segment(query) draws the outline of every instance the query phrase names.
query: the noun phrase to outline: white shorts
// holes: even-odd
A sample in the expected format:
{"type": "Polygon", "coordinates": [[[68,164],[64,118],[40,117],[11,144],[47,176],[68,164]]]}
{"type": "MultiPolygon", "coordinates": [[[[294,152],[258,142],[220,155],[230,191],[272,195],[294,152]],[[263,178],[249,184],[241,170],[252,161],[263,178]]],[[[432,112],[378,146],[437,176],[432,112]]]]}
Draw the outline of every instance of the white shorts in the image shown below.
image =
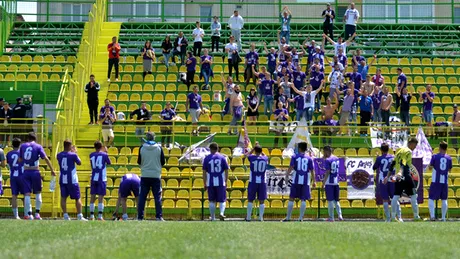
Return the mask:
{"type": "Polygon", "coordinates": [[[110,138],[114,138],[114,134],[112,129],[102,129],[102,137],[103,141],[107,141],[110,138]]]}
{"type": "Polygon", "coordinates": [[[189,111],[192,119],[192,123],[198,123],[200,114],[201,113],[201,109],[190,109],[189,111]]]}

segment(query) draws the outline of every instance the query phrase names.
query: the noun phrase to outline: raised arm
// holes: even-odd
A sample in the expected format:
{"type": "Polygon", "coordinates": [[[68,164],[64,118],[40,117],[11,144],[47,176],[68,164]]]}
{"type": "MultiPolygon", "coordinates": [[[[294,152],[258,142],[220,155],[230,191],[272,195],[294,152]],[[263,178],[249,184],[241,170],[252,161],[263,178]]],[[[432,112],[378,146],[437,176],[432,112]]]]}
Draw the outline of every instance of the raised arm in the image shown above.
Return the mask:
{"type": "Polygon", "coordinates": [[[294,85],[295,84],[289,83],[288,83],[292,90],[299,95],[303,96],[303,92],[297,89],[294,85]]]}
{"type": "Polygon", "coordinates": [[[369,66],[369,68],[372,66],[377,59],[377,55],[375,53],[373,56],[374,58],[370,63],[368,66],[369,66]]]}
{"type": "Polygon", "coordinates": [[[336,42],[333,41],[330,37],[323,33],[323,38],[326,38],[333,46],[336,42]]]}
{"type": "Polygon", "coordinates": [[[324,78],[321,82],[321,83],[318,89],[314,90],[313,92],[316,94],[322,90],[324,86],[325,81],[324,78]]]}
{"type": "Polygon", "coordinates": [[[357,35],[356,32],[346,41],[346,45],[349,46],[357,35]]]}
{"type": "Polygon", "coordinates": [[[266,42],[263,42],[264,47],[264,51],[268,54],[269,54],[269,52],[266,45],[267,45],[266,42]]]}

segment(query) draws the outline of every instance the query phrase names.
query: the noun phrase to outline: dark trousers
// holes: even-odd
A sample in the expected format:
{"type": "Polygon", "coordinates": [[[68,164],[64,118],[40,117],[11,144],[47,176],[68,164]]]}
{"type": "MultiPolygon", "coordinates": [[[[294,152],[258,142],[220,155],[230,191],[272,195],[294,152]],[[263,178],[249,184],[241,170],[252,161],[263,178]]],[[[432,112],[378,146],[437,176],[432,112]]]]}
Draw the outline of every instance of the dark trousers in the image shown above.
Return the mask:
{"type": "Polygon", "coordinates": [[[184,65],[185,59],[185,55],[186,53],[181,51],[177,51],[177,49],[174,49],[172,56],[172,62],[175,63],[176,63],[175,60],[175,56],[180,56],[181,60],[181,65],[184,65]]]}
{"type": "Polygon", "coordinates": [[[381,110],[381,114],[382,120],[386,126],[390,126],[390,112],[389,110],[383,111],[385,110],[381,110]]]}
{"type": "Polygon", "coordinates": [[[454,148],[458,148],[458,140],[460,136],[460,132],[459,129],[455,128],[454,130],[450,132],[452,147],[454,148]]]}
{"type": "Polygon", "coordinates": [[[333,24],[331,23],[323,23],[323,33],[327,35],[329,34],[329,37],[333,40],[334,40],[333,29],[333,24]]]}
{"type": "Polygon", "coordinates": [[[346,24],[345,27],[345,40],[349,40],[347,39],[350,38],[356,31],[356,26],[352,25],[350,25],[346,24]]]}
{"type": "Polygon", "coordinates": [[[162,194],[161,179],[157,178],[149,178],[141,177],[140,190],[139,198],[138,203],[138,219],[144,219],[144,214],[146,199],[151,189],[152,191],[155,201],[155,205],[156,217],[157,219],[162,218],[162,204],[161,200],[162,194]]]}
{"type": "Polygon", "coordinates": [[[119,58],[110,58],[108,62],[108,74],[107,78],[110,79],[113,66],[115,69],[115,77],[117,80],[119,73],[119,58]]]}
{"type": "Polygon", "coordinates": [[[400,118],[403,123],[407,126],[411,125],[410,124],[410,115],[409,110],[403,111],[402,109],[400,113],[400,118]]]}
{"type": "MultiPolygon", "coordinates": [[[[252,65],[247,65],[245,69],[245,81],[246,85],[248,85],[250,81],[250,79],[252,79],[255,86],[256,84],[256,80],[257,80],[252,70],[252,65]]],[[[256,72],[257,71],[257,67],[255,67],[256,72]]]]}
{"type": "Polygon", "coordinates": [[[360,122],[361,129],[360,130],[361,134],[367,134],[367,128],[365,128],[371,120],[371,112],[363,111],[361,111],[360,114],[361,119],[360,122]]]}
{"type": "Polygon", "coordinates": [[[194,80],[195,70],[191,71],[187,71],[186,76],[186,83],[189,88],[191,84],[194,84],[194,80]]]}
{"type": "Polygon", "coordinates": [[[210,51],[214,52],[214,48],[217,52],[219,47],[220,36],[212,36],[211,39],[212,50],[210,51]]]}
{"type": "Polygon", "coordinates": [[[89,108],[90,118],[90,122],[93,123],[97,123],[98,121],[98,106],[99,104],[97,100],[87,100],[88,108],[89,108]]]}
{"type": "Polygon", "coordinates": [[[171,142],[171,135],[172,133],[171,126],[161,126],[161,132],[162,136],[161,141],[162,146],[165,146],[167,144],[169,145],[171,142]]]}
{"type": "Polygon", "coordinates": [[[202,48],[202,42],[194,42],[193,51],[195,57],[200,57],[202,48]]]}
{"type": "Polygon", "coordinates": [[[235,61],[235,64],[232,59],[228,59],[228,66],[229,72],[229,76],[232,76],[232,72],[234,68],[235,69],[236,77],[234,81],[239,81],[238,77],[239,75],[239,70],[238,65],[235,61]]]}
{"type": "Polygon", "coordinates": [[[397,95],[395,95],[395,105],[396,111],[399,109],[401,101],[401,97],[397,95]]]}

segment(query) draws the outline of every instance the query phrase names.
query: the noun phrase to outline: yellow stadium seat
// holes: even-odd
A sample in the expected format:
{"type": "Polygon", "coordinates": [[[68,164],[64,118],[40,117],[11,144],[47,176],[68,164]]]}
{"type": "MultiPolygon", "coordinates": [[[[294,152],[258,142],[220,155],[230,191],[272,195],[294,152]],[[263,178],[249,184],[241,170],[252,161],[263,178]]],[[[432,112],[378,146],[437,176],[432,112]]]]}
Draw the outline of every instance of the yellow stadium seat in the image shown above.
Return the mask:
{"type": "Polygon", "coordinates": [[[422,74],[422,69],[419,67],[414,67],[412,70],[412,74],[418,74],[418,75],[422,74]]]}
{"type": "Polygon", "coordinates": [[[118,104],[117,107],[117,111],[121,112],[128,111],[128,109],[127,105],[122,103],[123,104],[118,104]]]}
{"type": "Polygon", "coordinates": [[[23,64],[19,66],[18,71],[21,72],[29,72],[29,66],[25,64],[23,64]]]}
{"type": "Polygon", "coordinates": [[[153,101],[164,101],[164,99],[162,98],[164,98],[163,94],[158,94],[158,93],[154,95],[153,101]]]}
{"type": "Polygon", "coordinates": [[[142,77],[143,76],[135,74],[137,75],[134,76],[134,81],[138,82],[142,81],[147,82],[154,82],[154,76],[152,74],[148,74],[144,77],[146,78],[142,78],[142,77]]]}
{"type": "Polygon", "coordinates": [[[453,85],[451,84],[456,85],[458,84],[457,78],[456,77],[452,77],[452,76],[448,78],[448,84],[449,84],[453,85]]]}
{"type": "Polygon", "coordinates": [[[58,82],[56,81],[61,81],[61,79],[59,75],[57,74],[51,74],[50,79],[49,77],[49,81],[58,82]]]}
{"type": "Polygon", "coordinates": [[[283,208],[283,204],[281,200],[272,200],[270,204],[270,207],[273,208],[283,208]]]}
{"type": "Polygon", "coordinates": [[[431,66],[432,65],[431,60],[430,58],[423,58],[422,61],[422,65],[429,66],[431,66]]]}
{"type": "Polygon", "coordinates": [[[232,160],[231,165],[234,166],[243,166],[243,162],[241,157],[236,157],[232,158],[232,160]]]}
{"type": "Polygon", "coordinates": [[[175,204],[174,200],[168,199],[166,200],[164,200],[162,206],[165,208],[175,208],[175,204]]]}
{"type": "Polygon", "coordinates": [[[144,84],[143,91],[149,92],[153,92],[154,90],[153,85],[148,83],[149,84],[144,84]]]}
{"type": "Polygon", "coordinates": [[[421,65],[420,59],[416,58],[412,58],[411,61],[411,65],[421,65]]]}
{"type": "Polygon", "coordinates": [[[443,68],[441,67],[435,67],[434,74],[439,75],[443,75],[445,73],[443,68]]]}
{"type": "Polygon", "coordinates": [[[282,162],[280,157],[271,157],[270,160],[270,165],[275,166],[281,166],[282,164],[282,162]]]}
{"type": "Polygon", "coordinates": [[[7,81],[15,81],[15,75],[10,73],[8,73],[7,75],[6,73],[4,80],[7,81]]]}
{"type": "Polygon", "coordinates": [[[176,82],[177,80],[177,78],[176,74],[168,74],[167,79],[166,81],[169,82],[176,82]]]}
{"type": "Polygon", "coordinates": [[[364,205],[362,201],[360,200],[353,200],[351,204],[352,207],[356,208],[360,208],[364,207],[364,205]]]}
{"type": "Polygon", "coordinates": [[[140,102],[141,98],[140,99],[140,94],[136,93],[132,93],[130,96],[129,101],[134,102],[140,102]]]}
{"type": "Polygon", "coordinates": [[[170,179],[167,181],[167,185],[165,185],[169,188],[178,188],[179,186],[178,180],[176,179],[170,179]]]}
{"type": "Polygon", "coordinates": [[[455,75],[455,70],[451,67],[447,67],[445,70],[445,74],[448,75],[455,75]]]}
{"type": "Polygon", "coordinates": [[[400,61],[400,65],[408,66],[410,63],[409,64],[409,59],[407,58],[401,58],[400,61]]]}
{"type": "Polygon", "coordinates": [[[138,92],[142,91],[142,85],[137,83],[135,84],[133,84],[132,87],[132,91],[134,92],[138,92]]]}
{"type": "Polygon", "coordinates": [[[377,207],[376,205],[376,201],[374,200],[366,200],[365,205],[366,208],[373,208],[377,207]]]}
{"type": "Polygon", "coordinates": [[[357,156],[356,149],[354,148],[348,148],[346,151],[345,155],[348,157],[355,157],[357,156]]]}
{"type": "Polygon", "coordinates": [[[235,190],[231,191],[230,195],[230,199],[241,199],[243,195],[241,191],[239,190],[235,190]]]}
{"type": "Polygon", "coordinates": [[[188,191],[186,190],[179,190],[177,193],[177,198],[182,199],[188,199],[190,196],[188,191]]]}
{"type": "Polygon", "coordinates": [[[166,79],[164,74],[160,74],[156,75],[156,82],[166,82],[166,79]]]}
{"type": "Polygon", "coordinates": [[[165,97],[165,101],[174,102],[175,100],[175,94],[171,93],[167,93],[165,97]]]}
{"type": "Polygon", "coordinates": [[[450,96],[443,96],[441,100],[441,103],[444,104],[452,104],[452,100],[450,96]]]}
{"type": "Polygon", "coordinates": [[[448,199],[448,208],[457,208],[458,206],[458,204],[456,200],[454,199],[448,199]]]}
{"type": "Polygon", "coordinates": [[[242,204],[241,200],[231,200],[230,204],[230,208],[243,208],[243,204],[242,204]]]}
{"type": "Polygon", "coordinates": [[[122,76],[122,81],[125,82],[132,82],[132,77],[133,76],[129,75],[126,74],[122,76]]]}
{"type": "Polygon", "coordinates": [[[167,165],[170,166],[178,166],[179,164],[178,158],[176,157],[170,157],[168,160],[167,165]]]}
{"type": "Polygon", "coordinates": [[[70,64],[76,63],[77,59],[75,56],[68,56],[67,59],[67,63],[72,63],[70,64]]]}
{"type": "Polygon", "coordinates": [[[449,88],[445,86],[441,86],[439,89],[439,93],[442,94],[449,94],[449,88]]]}
{"type": "MultiPolygon", "coordinates": [[[[454,103],[456,104],[460,103],[460,96],[455,96],[453,100],[454,103]]],[[[451,88],[450,90],[452,91],[454,89],[451,88]]]]}
{"type": "Polygon", "coordinates": [[[454,110],[453,112],[453,107],[451,106],[446,106],[444,109],[444,114],[453,114],[454,110]]]}
{"type": "Polygon", "coordinates": [[[53,63],[54,61],[54,57],[51,55],[46,55],[44,61],[49,63],[53,63]]]}
{"type": "Polygon", "coordinates": [[[232,185],[232,188],[244,188],[245,186],[244,182],[241,180],[235,180],[232,185]]]}
{"type": "Polygon", "coordinates": [[[399,64],[399,60],[396,58],[390,58],[389,63],[390,65],[394,66],[398,66],[399,64]]]}
{"type": "Polygon", "coordinates": [[[190,207],[188,205],[188,201],[186,200],[178,200],[176,203],[176,208],[186,208],[190,207]]]}
{"type": "Polygon", "coordinates": [[[433,108],[433,114],[437,115],[444,114],[442,108],[443,107],[435,106],[433,108]]]}
{"type": "Polygon", "coordinates": [[[358,156],[369,156],[369,150],[366,148],[359,148],[358,151],[358,156]]]}
{"type": "Polygon", "coordinates": [[[423,71],[423,74],[428,75],[433,75],[434,73],[432,68],[430,67],[425,67],[423,71]]]}
{"type": "Polygon", "coordinates": [[[130,73],[134,72],[134,68],[133,65],[126,65],[123,67],[123,71],[126,72],[130,72],[130,73]]]}
{"type": "Polygon", "coordinates": [[[0,72],[6,72],[7,70],[7,66],[3,64],[0,64],[0,72]]]}
{"type": "Polygon", "coordinates": [[[63,71],[62,66],[58,65],[54,65],[51,70],[53,72],[58,72],[58,73],[63,71]]]}
{"type": "Polygon", "coordinates": [[[435,84],[435,80],[433,76],[432,78],[430,75],[430,77],[426,77],[425,80],[426,84],[435,84]]]}
{"type": "Polygon", "coordinates": [[[16,79],[16,81],[27,81],[27,78],[25,74],[17,74],[16,79]]]}
{"type": "Polygon", "coordinates": [[[191,203],[191,208],[193,209],[197,209],[202,208],[202,202],[199,200],[192,200],[191,203]]]}
{"type": "Polygon", "coordinates": [[[125,156],[119,156],[117,160],[117,164],[122,165],[126,165],[124,166],[128,165],[129,161],[128,163],[128,158],[125,156]]]}
{"type": "Polygon", "coordinates": [[[143,93],[141,99],[143,101],[152,101],[152,95],[149,93],[143,93]]]}

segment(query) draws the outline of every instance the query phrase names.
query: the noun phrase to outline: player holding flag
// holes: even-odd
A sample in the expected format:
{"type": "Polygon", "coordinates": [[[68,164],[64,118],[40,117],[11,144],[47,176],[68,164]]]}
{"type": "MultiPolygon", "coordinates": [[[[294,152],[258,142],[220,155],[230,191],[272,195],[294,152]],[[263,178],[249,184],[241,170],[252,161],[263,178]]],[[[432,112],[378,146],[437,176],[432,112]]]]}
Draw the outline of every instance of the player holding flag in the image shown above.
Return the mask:
{"type": "MultiPolygon", "coordinates": [[[[413,137],[408,140],[408,147],[403,147],[398,150],[388,173],[387,178],[384,179],[384,183],[386,184],[391,176],[391,172],[395,169],[396,175],[395,192],[391,203],[392,211],[392,221],[396,221],[396,210],[398,206],[399,199],[404,191],[410,197],[411,201],[412,208],[414,216],[414,221],[420,221],[421,219],[418,212],[418,208],[416,188],[413,179],[411,175],[410,168],[412,165],[412,152],[416,147],[419,141],[413,137]]],[[[402,218],[399,218],[399,222],[402,222],[402,218]]]]}
{"type": "Polygon", "coordinates": [[[127,210],[127,206],[126,201],[127,201],[127,197],[133,194],[135,198],[135,204],[138,204],[138,198],[140,191],[140,180],[139,176],[133,173],[128,173],[123,176],[120,183],[118,191],[118,198],[114,214],[113,213],[114,220],[118,218],[118,211],[121,204],[122,208],[122,213],[123,211],[122,220],[124,221],[128,220],[127,210]]]}
{"type": "Polygon", "coordinates": [[[287,215],[283,222],[290,221],[294,204],[294,199],[301,199],[300,214],[298,221],[303,221],[304,214],[306,209],[306,200],[311,199],[310,186],[311,183],[313,187],[316,187],[314,171],[313,170],[313,159],[306,154],[307,147],[307,143],[302,142],[298,144],[298,154],[294,155],[291,159],[290,166],[286,174],[286,183],[289,177],[292,173],[292,184],[290,190],[290,196],[288,204],[287,215]]]}
{"type": "Polygon", "coordinates": [[[339,201],[339,190],[340,192],[339,183],[339,179],[338,178],[340,165],[339,167],[340,160],[336,156],[332,155],[332,150],[330,146],[324,146],[323,151],[325,162],[325,167],[326,171],[322,186],[325,190],[326,194],[326,198],[328,202],[328,209],[329,217],[327,221],[334,222],[334,205],[337,212],[339,221],[343,221],[341,209],[339,201]]]}
{"type": "MultiPolygon", "coordinates": [[[[394,193],[394,187],[395,189],[394,183],[390,181],[386,184],[384,184],[384,179],[389,175],[394,176],[394,171],[390,172],[389,171],[390,166],[395,156],[388,154],[389,149],[389,145],[386,143],[382,143],[380,150],[381,150],[382,154],[381,156],[378,156],[373,166],[373,171],[378,171],[376,175],[377,179],[378,179],[377,183],[377,187],[382,198],[383,202],[384,211],[386,218],[386,222],[390,222],[391,219],[389,207],[389,200],[393,197],[394,193]]],[[[400,215],[399,201],[398,203],[398,210],[400,215]]]]}
{"type": "Polygon", "coordinates": [[[439,146],[439,153],[431,157],[431,161],[429,167],[432,171],[432,179],[431,184],[429,190],[429,204],[430,220],[435,222],[435,209],[434,200],[441,199],[442,205],[442,221],[446,221],[447,206],[448,190],[448,175],[452,168],[452,158],[446,154],[448,146],[446,142],[442,141],[439,146]]]}
{"type": "Polygon", "coordinates": [[[23,179],[25,196],[24,201],[24,210],[27,211],[27,215],[25,219],[33,220],[31,200],[30,194],[35,193],[36,204],[35,219],[41,220],[40,214],[40,210],[42,203],[41,190],[42,192],[42,178],[39,169],[39,162],[40,158],[44,159],[50,169],[52,176],[55,176],[55,173],[51,163],[44,150],[42,146],[36,143],[36,137],[35,133],[31,132],[28,135],[28,142],[21,145],[19,153],[20,153],[19,162],[24,164],[24,168],[23,179]]]}
{"type": "Polygon", "coordinates": [[[247,214],[246,221],[250,221],[253,207],[253,202],[256,198],[256,194],[259,201],[259,220],[263,222],[263,218],[265,206],[264,202],[267,198],[267,192],[266,175],[265,175],[268,163],[268,157],[263,154],[262,149],[257,141],[255,147],[249,152],[245,154],[245,155],[250,163],[250,173],[248,189],[248,197],[247,214]],[[255,155],[251,154],[255,151],[255,155]]]}
{"type": "Polygon", "coordinates": [[[90,201],[90,220],[95,220],[94,211],[95,207],[94,203],[96,199],[96,195],[98,195],[98,220],[103,220],[103,213],[104,207],[103,200],[106,193],[107,176],[106,169],[106,165],[110,165],[111,162],[106,152],[106,146],[105,148],[99,140],[94,143],[94,147],[96,151],[90,154],[90,159],[92,171],[91,182],[91,188],[90,192],[91,196],[90,201]]]}
{"type": "MultiPolygon", "coordinates": [[[[15,137],[12,142],[13,150],[8,153],[6,158],[10,171],[10,183],[12,194],[12,199],[11,201],[13,214],[15,219],[21,219],[18,214],[17,198],[19,194],[24,194],[23,171],[23,163],[19,162],[20,153],[19,152],[19,148],[21,144],[21,140],[15,137]]],[[[28,215],[28,211],[24,210],[25,217],[29,216],[28,215]]]]}
{"type": "Polygon", "coordinates": [[[66,205],[67,197],[69,197],[75,201],[77,213],[77,219],[83,221],[88,221],[83,217],[82,210],[82,205],[80,197],[80,188],[79,186],[76,165],[81,165],[81,160],[77,155],[75,146],[72,146],[72,142],[69,140],[65,140],[63,144],[64,144],[64,151],[57,154],[57,158],[60,168],[60,180],[59,180],[61,196],[61,207],[63,211],[64,216],[64,220],[71,220],[67,212],[67,207],[66,205]]]}
{"type": "Polygon", "coordinates": [[[211,154],[205,157],[203,161],[203,180],[205,183],[205,189],[208,193],[210,216],[211,214],[211,221],[214,221],[215,219],[216,202],[220,203],[219,210],[220,208],[220,213],[219,217],[221,221],[225,219],[224,215],[226,203],[226,188],[228,177],[228,171],[229,167],[228,165],[227,158],[219,153],[218,152],[218,144],[214,142],[209,145],[209,147],[211,154]]]}

